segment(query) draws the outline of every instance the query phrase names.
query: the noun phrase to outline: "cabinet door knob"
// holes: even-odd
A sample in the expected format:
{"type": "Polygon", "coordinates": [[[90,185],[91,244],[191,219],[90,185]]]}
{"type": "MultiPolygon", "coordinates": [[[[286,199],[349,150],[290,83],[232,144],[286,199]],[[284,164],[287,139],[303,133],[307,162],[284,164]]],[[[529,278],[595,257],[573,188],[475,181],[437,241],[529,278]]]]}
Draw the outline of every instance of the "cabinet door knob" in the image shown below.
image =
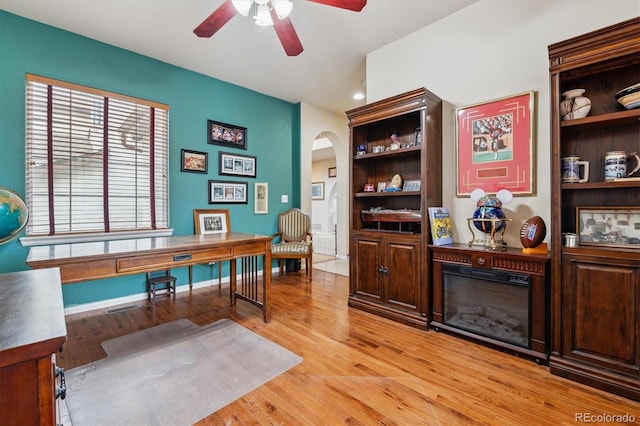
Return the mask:
{"type": "Polygon", "coordinates": [[[478,257],[477,259],[477,263],[480,265],[484,265],[486,261],[484,257],[478,257]]]}

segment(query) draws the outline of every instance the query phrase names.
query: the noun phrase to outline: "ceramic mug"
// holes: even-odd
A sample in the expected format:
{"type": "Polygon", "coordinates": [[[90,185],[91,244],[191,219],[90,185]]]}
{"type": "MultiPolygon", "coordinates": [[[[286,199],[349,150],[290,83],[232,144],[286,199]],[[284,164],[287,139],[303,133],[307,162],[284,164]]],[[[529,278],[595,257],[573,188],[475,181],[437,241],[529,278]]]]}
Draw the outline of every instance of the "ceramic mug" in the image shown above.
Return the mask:
{"type": "Polygon", "coordinates": [[[589,177],[589,162],[580,160],[578,156],[562,157],[562,182],[567,183],[583,183],[588,181],[589,177]]]}
{"type": "Polygon", "coordinates": [[[605,180],[612,180],[620,178],[630,177],[640,170],[640,157],[637,152],[635,152],[629,155],[624,151],[610,151],[605,154],[605,180]],[[627,169],[631,169],[631,171],[627,173],[627,169]],[[636,162],[633,167],[632,162],[636,162]]]}

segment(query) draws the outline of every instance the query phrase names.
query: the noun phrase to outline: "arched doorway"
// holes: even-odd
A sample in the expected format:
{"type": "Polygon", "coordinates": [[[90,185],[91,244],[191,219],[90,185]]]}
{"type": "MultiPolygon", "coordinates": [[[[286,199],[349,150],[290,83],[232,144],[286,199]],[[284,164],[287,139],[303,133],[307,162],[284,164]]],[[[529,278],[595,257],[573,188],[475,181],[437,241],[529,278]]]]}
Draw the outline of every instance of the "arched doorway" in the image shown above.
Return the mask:
{"type": "Polygon", "coordinates": [[[316,189],[311,195],[312,230],[314,237],[314,252],[333,256],[337,255],[337,217],[338,195],[336,155],[334,146],[327,134],[320,134],[314,141],[312,147],[312,163],[311,167],[312,187],[316,189]]]}

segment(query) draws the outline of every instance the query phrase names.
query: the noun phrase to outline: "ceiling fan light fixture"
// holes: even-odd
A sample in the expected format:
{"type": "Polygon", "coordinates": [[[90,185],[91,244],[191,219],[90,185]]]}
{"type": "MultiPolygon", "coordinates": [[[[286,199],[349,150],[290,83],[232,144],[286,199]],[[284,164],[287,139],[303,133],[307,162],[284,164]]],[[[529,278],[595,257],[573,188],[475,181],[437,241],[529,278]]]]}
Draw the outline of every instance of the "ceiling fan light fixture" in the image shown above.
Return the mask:
{"type": "Polygon", "coordinates": [[[238,13],[245,17],[247,17],[254,2],[253,0],[232,0],[232,3],[234,7],[238,13]]]}
{"type": "Polygon", "coordinates": [[[272,0],[271,2],[274,8],[279,19],[283,19],[289,16],[292,10],[293,6],[292,1],[288,0],[272,0]]]}
{"type": "Polygon", "coordinates": [[[271,17],[269,6],[266,4],[257,4],[257,11],[255,17],[254,17],[256,25],[263,26],[272,26],[273,24],[271,17]]]}

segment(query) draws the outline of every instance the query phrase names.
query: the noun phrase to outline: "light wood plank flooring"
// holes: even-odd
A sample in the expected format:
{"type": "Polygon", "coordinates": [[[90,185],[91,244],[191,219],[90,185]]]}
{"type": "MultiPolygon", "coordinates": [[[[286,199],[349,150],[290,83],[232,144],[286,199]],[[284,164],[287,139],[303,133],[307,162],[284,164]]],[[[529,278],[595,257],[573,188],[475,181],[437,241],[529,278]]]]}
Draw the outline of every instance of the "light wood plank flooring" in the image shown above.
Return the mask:
{"type": "Polygon", "coordinates": [[[347,307],[348,277],[315,270],[312,283],[307,283],[303,273],[275,274],[272,289],[272,322],[264,324],[260,309],[240,300],[235,308],[228,306],[228,288],[211,287],[178,294],[175,301],[170,298],[159,298],[154,307],[141,301],[136,308],[110,313],[99,311],[69,315],[67,319],[68,339],[63,353],[58,356],[59,364],[68,369],[105,357],[99,342],[183,317],[202,325],[227,317],[302,356],[304,362],[201,421],[201,425],[377,425],[566,425],[579,423],[579,417],[630,414],[640,424],[640,403],[591,388],[550,374],[546,366],[443,333],[421,331],[347,307]]]}

